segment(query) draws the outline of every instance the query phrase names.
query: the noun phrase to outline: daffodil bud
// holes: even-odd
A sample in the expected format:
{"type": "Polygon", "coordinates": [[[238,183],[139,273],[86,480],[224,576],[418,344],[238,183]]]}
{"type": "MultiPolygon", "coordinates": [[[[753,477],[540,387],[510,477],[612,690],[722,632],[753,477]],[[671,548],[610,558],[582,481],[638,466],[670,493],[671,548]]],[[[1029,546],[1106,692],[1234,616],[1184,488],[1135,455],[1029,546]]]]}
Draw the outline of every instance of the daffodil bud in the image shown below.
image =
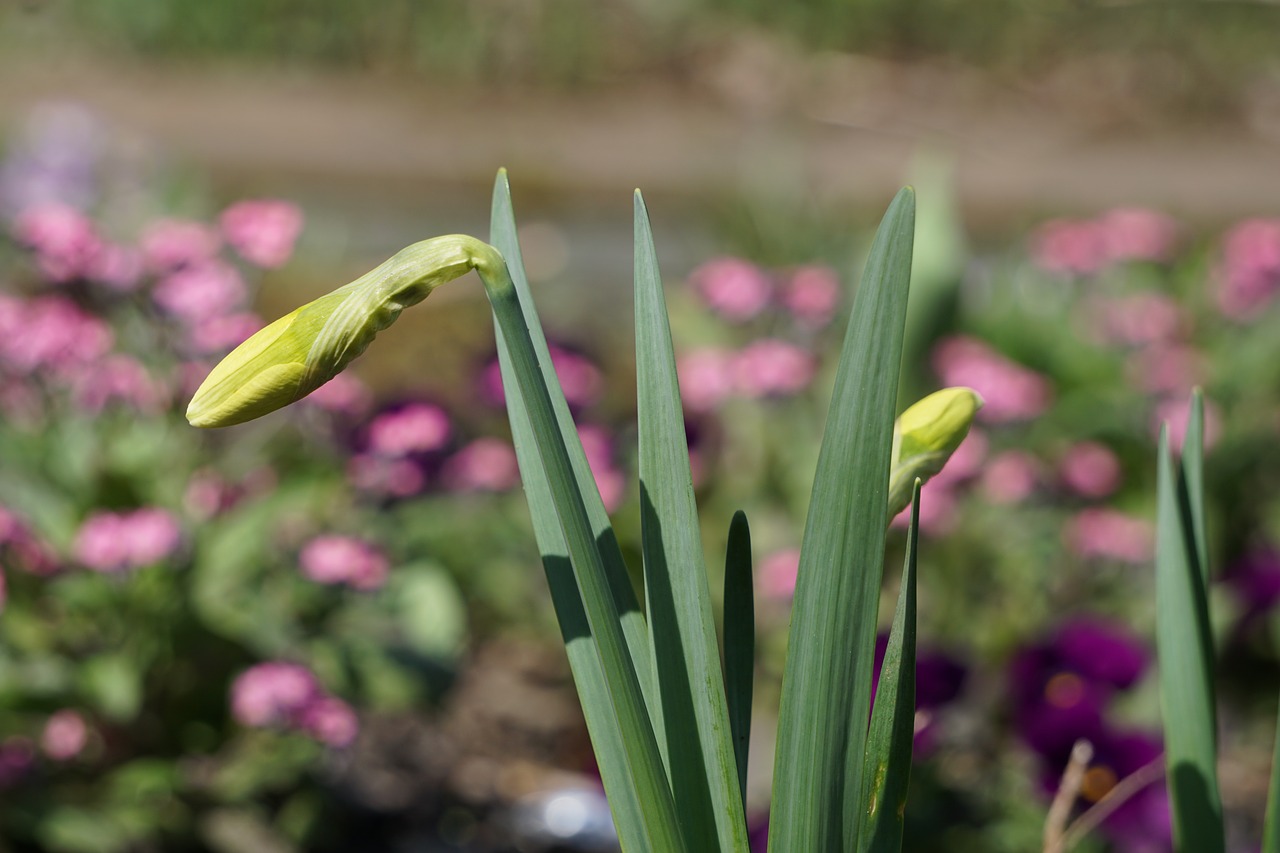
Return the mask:
{"type": "Polygon", "coordinates": [[[190,423],[198,427],[224,427],[254,419],[298,400],[333,378],[366,349],[377,333],[391,324],[405,308],[423,300],[434,288],[480,266],[482,271],[505,266],[496,250],[473,237],[452,235],[423,241],[407,247],[366,275],[280,318],[250,337],[217,365],[197,390],[185,413],[190,423]]]}
{"type": "Polygon", "coordinates": [[[966,436],[973,419],[983,402],[976,392],[969,388],[955,387],[941,390],[927,396],[914,404],[901,414],[895,422],[889,492],[889,517],[894,517],[910,503],[914,483],[918,477],[923,484],[939,472],[966,436]]]}

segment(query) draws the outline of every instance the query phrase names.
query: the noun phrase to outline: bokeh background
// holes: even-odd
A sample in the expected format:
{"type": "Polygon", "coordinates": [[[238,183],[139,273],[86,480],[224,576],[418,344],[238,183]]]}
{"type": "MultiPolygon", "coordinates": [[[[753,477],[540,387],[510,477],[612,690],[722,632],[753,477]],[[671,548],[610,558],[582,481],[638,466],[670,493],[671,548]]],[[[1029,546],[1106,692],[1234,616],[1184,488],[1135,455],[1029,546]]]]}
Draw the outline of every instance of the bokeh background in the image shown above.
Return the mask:
{"type": "MultiPolygon", "coordinates": [[[[766,826],[773,722],[796,556],[844,313],[876,218],[898,186],[914,182],[921,202],[902,404],[946,384],[971,384],[988,400],[971,437],[925,494],[917,744],[907,850],[1038,850],[1049,801],[1073,742],[1086,737],[1097,752],[1073,814],[1083,814],[1127,777],[1144,782],[1077,850],[1170,850],[1152,650],[1155,430],[1167,418],[1178,435],[1192,386],[1206,389],[1213,616],[1218,638],[1223,789],[1233,850],[1257,850],[1279,683],[1273,612],[1280,590],[1280,6],[1260,0],[856,0],[490,0],[360,3],[343,0],[13,0],[0,14],[0,851],[609,851],[611,829],[545,590],[510,449],[487,306],[474,280],[444,288],[408,314],[344,375],[295,409],[231,430],[200,434],[181,419],[187,397],[215,360],[261,323],[354,278],[414,240],[455,231],[484,236],[494,173],[508,167],[529,275],[597,480],[634,569],[639,565],[630,289],[632,188],[645,191],[666,280],[713,589],[731,512],[747,509],[756,546],[759,672],[749,789],[754,828],[766,826]]],[[[890,530],[886,601],[894,591],[904,533],[890,530]]]]}

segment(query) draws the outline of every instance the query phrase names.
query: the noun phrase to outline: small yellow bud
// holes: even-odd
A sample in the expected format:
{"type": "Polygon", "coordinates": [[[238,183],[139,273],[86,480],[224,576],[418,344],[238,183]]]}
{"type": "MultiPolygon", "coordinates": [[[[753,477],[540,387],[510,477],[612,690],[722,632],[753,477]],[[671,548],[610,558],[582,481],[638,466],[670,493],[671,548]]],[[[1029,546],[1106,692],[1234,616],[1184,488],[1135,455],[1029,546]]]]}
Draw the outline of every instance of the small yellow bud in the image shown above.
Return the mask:
{"type": "Polygon", "coordinates": [[[363,277],[280,318],[246,340],[215,367],[193,396],[186,413],[190,424],[199,427],[221,427],[245,422],[299,400],[335,376],[367,348],[378,332],[390,325],[405,308],[424,299],[434,288],[461,275],[497,254],[492,248],[469,236],[453,235],[423,241],[406,248],[363,277]]]}
{"type": "Polygon", "coordinates": [[[894,517],[910,503],[913,486],[916,479],[926,482],[940,471],[967,434],[973,418],[984,401],[970,388],[956,387],[940,390],[918,401],[901,414],[895,423],[889,491],[889,516],[894,517]]]}

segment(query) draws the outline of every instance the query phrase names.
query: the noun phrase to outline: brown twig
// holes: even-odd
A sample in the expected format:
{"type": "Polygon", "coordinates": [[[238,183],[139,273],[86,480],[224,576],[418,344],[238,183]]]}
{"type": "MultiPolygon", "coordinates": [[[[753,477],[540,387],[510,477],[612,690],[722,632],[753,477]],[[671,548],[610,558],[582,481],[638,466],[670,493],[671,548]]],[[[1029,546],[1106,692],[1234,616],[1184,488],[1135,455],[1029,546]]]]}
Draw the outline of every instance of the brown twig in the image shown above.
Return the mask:
{"type": "Polygon", "coordinates": [[[1044,829],[1043,842],[1043,853],[1063,853],[1067,849],[1066,844],[1067,824],[1071,810],[1079,793],[1086,772],[1093,755],[1093,746],[1086,740],[1082,739],[1075,742],[1047,815],[1044,829]]]}

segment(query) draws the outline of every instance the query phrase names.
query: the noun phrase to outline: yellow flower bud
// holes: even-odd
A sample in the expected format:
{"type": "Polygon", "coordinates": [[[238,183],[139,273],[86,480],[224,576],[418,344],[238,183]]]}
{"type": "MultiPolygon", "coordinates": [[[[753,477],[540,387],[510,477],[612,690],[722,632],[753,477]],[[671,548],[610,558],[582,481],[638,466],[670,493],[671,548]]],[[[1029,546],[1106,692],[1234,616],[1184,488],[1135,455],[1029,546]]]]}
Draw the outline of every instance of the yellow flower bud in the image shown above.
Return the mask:
{"type": "Polygon", "coordinates": [[[497,251],[474,238],[459,234],[422,241],[406,248],[366,275],[280,318],[246,340],[213,369],[193,396],[186,413],[190,424],[199,427],[220,427],[246,422],[299,400],[335,376],[366,349],[377,333],[391,324],[405,308],[424,299],[435,287],[460,276],[481,263],[491,263],[497,251]]]}
{"type": "Polygon", "coordinates": [[[940,390],[918,401],[901,414],[895,423],[889,491],[889,516],[894,517],[910,503],[914,481],[918,478],[924,483],[939,472],[966,436],[973,419],[983,402],[980,396],[970,388],[956,387],[940,390]]]}

